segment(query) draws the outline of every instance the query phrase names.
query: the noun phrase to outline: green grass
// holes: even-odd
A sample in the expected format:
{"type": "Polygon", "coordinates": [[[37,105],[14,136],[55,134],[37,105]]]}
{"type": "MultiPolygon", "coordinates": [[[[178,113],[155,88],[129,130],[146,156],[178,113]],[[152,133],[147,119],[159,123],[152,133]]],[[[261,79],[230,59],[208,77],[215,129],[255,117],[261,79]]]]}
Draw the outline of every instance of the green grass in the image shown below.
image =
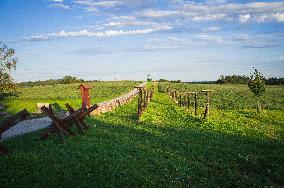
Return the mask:
{"type": "Polygon", "coordinates": [[[67,144],[60,144],[58,136],[54,135],[43,141],[38,140],[39,132],[26,135],[2,143],[14,152],[10,157],[0,157],[0,185],[4,187],[188,187],[205,187],[261,187],[270,186],[279,187],[284,185],[284,112],[280,110],[265,110],[261,115],[257,115],[254,110],[226,110],[212,109],[209,121],[204,121],[191,115],[191,113],[179,108],[166,94],[156,92],[147,110],[143,113],[140,124],[136,122],[137,99],[113,111],[94,118],[88,118],[88,123],[91,127],[85,134],[66,138],[67,144]]]}
{"type": "MultiPolygon", "coordinates": [[[[212,107],[223,110],[232,109],[236,109],[240,110],[245,109],[252,109],[256,108],[256,100],[253,94],[249,90],[248,85],[234,85],[226,84],[222,85],[216,84],[197,84],[175,83],[169,83],[165,82],[159,84],[159,90],[165,92],[167,88],[174,89],[181,92],[195,91],[205,89],[210,89],[215,91],[211,95],[212,107]]],[[[274,86],[267,85],[265,93],[261,97],[262,108],[266,109],[277,110],[284,110],[284,85],[274,86]]],[[[204,96],[200,95],[198,100],[204,100],[204,96]]],[[[201,105],[206,103],[202,102],[201,105]]]]}
{"type": "MultiPolygon", "coordinates": [[[[71,105],[77,108],[81,106],[81,98],[80,91],[78,88],[80,84],[59,84],[55,86],[51,85],[44,86],[24,87],[19,87],[15,92],[17,96],[6,97],[4,100],[0,101],[0,103],[7,105],[8,107],[6,110],[11,113],[15,113],[25,108],[27,108],[31,112],[37,112],[36,103],[49,103],[51,104],[56,103],[62,106],[64,106],[67,102],[71,105]]],[[[139,84],[139,82],[133,81],[117,81],[115,82],[109,81],[107,82],[97,82],[89,83],[92,87],[90,93],[91,103],[93,104],[114,98],[120,95],[129,91],[139,84]]]]}

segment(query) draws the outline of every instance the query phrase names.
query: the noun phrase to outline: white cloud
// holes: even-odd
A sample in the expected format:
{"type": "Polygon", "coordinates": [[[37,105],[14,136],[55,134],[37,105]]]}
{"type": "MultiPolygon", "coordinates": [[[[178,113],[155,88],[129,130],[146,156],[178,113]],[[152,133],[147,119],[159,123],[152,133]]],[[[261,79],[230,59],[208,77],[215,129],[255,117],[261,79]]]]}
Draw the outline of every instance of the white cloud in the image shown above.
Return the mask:
{"type": "Polygon", "coordinates": [[[282,61],[284,61],[284,54],[283,56],[279,56],[279,60],[282,61]]]}
{"type": "Polygon", "coordinates": [[[40,41],[47,40],[50,38],[47,36],[40,35],[36,36],[32,36],[28,38],[24,38],[27,40],[32,41],[40,41]]]}
{"type": "Polygon", "coordinates": [[[57,3],[61,3],[65,0],[51,0],[49,1],[57,3]]]}
{"type": "Polygon", "coordinates": [[[184,5],[184,9],[186,10],[197,11],[197,10],[210,13],[230,13],[235,13],[239,15],[241,13],[245,14],[246,13],[266,13],[279,12],[284,11],[284,2],[254,2],[250,3],[246,3],[242,4],[232,3],[220,5],[210,5],[193,3],[189,3],[184,5]]]}
{"type": "Polygon", "coordinates": [[[74,4],[80,5],[78,6],[83,6],[83,8],[89,12],[94,12],[98,11],[98,8],[111,8],[117,5],[121,4],[121,2],[113,0],[112,2],[112,0],[106,1],[98,1],[82,0],[78,0],[74,2],[76,3],[74,4]]]}
{"type": "Polygon", "coordinates": [[[192,19],[194,21],[207,21],[218,20],[226,17],[226,14],[222,13],[220,14],[213,14],[201,15],[193,16],[192,19]]]}
{"type": "Polygon", "coordinates": [[[136,17],[132,15],[129,15],[125,16],[116,16],[111,19],[118,20],[135,20],[136,18],[136,17]]]}
{"type": "Polygon", "coordinates": [[[98,1],[82,0],[78,0],[74,2],[77,3],[75,4],[82,5],[90,7],[94,7],[98,6],[105,7],[112,7],[120,3],[117,1],[98,1]]]}
{"type": "Polygon", "coordinates": [[[218,14],[216,15],[224,14],[227,16],[221,18],[231,18],[232,21],[237,16],[239,17],[239,21],[243,23],[248,21],[248,20],[252,18],[256,21],[260,21],[258,20],[262,17],[263,22],[264,21],[273,21],[280,22],[284,20],[284,2],[251,2],[253,3],[236,4],[238,3],[233,4],[233,3],[218,5],[211,5],[192,3],[188,3],[183,6],[183,11],[187,11],[194,12],[201,17],[202,17],[207,14],[208,15],[213,15],[218,14]]]}
{"type": "Polygon", "coordinates": [[[182,12],[178,11],[174,11],[170,10],[166,11],[152,10],[146,10],[138,14],[139,16],[150,17],[157,18],[161,17],[165,17],[178,16],[183,14],[182,12]]]}
{"type": "Polygon", "coordinates": [[[239,15],[239,19],[241,23],[245,23],[249,21],[251,17],[250,18],[250,14],[246,14],[244,15],[239,15]]]}
{"type": "Polygon", "coordinates": [[[127,21],[121,21],[113,22],[109,22],[105,24],[106,26],[115,27],[131,26],[140,26],[153,25],[157,25],[157,23],[148,21],[141,21],[133,20],[129,20],[127,21]]]}
{"type": "Polygon", "coordinates": [[[218,4],[219,5],[220,4],[224,4],[228,1],[226,0],[207,0],[206,3],[210,5],[214,5],[218,4]]]}
{"type": "Polygon", "coordinates": [[[273,16],[273,17],[276,21],[280,22],[284,22],[284,13],[276,13],[271,15],[273,16]]]}
{"type": "Polygon", "coordinates": [[[216,26],[211,26],[213,27],[208,27],[202,30],[204,32],[215,32],[220,30],[220,28],[216,26]]]}
{"type": "Polygon", "coordinates": [[[50,4],[49,7],[54,7],[66,9],[70,9],[70,6],[69,5],[65,5],[61,3],[58,3],[54,4],[50,4]]]}
{"type": "Polygon", "coordinates": [[[168,10],[155,10],[153,9],[143,10],[135,14],[139,17],[139,16],[151,18],[165,18],[169,17],[185,19],[190,19],[193,21],[204,21],[225,20],[230,21],[239,20],[239,22],[244,23],[249,21],[262,22],[284,22],[284,2],[265,2],[239,3],[227,3],[223,0],[216,0],[213,2],[208,4],[209,0],[207,3],[195,3],[191,1],[181,3],[177,3],[177,5],[174,9],[168,10]]]}
{"type": "Polygon", "coordinates": [[[81,37],[85,36],[94,37],[110,37],[128,35],[140,35],[152,33],[156,32],[167,31],[172,29],[172,27],[168,25],[161,25],[154,27],[145,29],[129,30],[110,30],[99,32],[92,32],[85,29],[86,30],[82,30],[74,32],[65,32],[64,30],[57,33],[55,33],[40,35],[32,36],[28,38],[25,38],[25,40],[33,41],[37,41],[48,40],[54,38],[74,37],[81,37]]]}
{"type": "Polygon", "coordinates": [[[256,21],[261,23],[264,22],[276,21],[277,22],[284,22],[284,13],[273,13],[271,14],[263,14],[255,17],[255,19],[256,21]]]}

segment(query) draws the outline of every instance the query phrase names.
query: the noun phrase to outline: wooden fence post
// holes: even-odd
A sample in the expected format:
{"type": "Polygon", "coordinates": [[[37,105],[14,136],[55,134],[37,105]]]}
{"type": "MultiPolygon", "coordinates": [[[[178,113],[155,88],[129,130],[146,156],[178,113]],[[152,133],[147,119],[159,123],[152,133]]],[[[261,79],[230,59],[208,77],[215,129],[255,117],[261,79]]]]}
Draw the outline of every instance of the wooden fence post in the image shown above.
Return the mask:
{"type": "Polygon", "coordinates": [[[143,107],[143,111],[146,109],[147,105],[147,97],[146,99],[147,95],[147,91],[144,87],[143,89],[144,91],[143,98],[144,106],[143,107]]]}
{"type": "Polygon", "coordinates": [[[190,111],[190,93],[187,93],[187,103],[188,111],[190,111]]]}
{"type": "Polygon", "coordinates": [[[185,108],[186,111],[186,95],[184,93],[183,98],[183,105],[185,108]]]}
{"type": "Polygon", "coordinates": [[[214,90],[202,90],[202,92],[205,92],[206,96],[206,104],[204,114],[204,118],[203,116],[204,119],[208,118],[209,114],[209,108],[210,98],[209,93],[213,91],[214,90]]]}
{"type": "Polygon", "coordinates": [[[142,90],[143,89],[139,88],[138,104],[138,119],[140,119],[140,117],[142,109],[141,110],[142,106],[142,90]]]}
{"type": "Polygon", "coordinates": [[[142,101],[143,103],[142,99],[143,101],[142,96],[142,87],[134,87],[138,89],[138,103],[137,114],[138,120],[139,120],[142,113],[142,101]]]}
{"type": "Polygon", "coordinates": [[[198,106],[197,99],[197,91],[194,95],[194,101],[195,99],[194,106],[194,113],[196,117],[197,115],[197,110],[198,106]]]}

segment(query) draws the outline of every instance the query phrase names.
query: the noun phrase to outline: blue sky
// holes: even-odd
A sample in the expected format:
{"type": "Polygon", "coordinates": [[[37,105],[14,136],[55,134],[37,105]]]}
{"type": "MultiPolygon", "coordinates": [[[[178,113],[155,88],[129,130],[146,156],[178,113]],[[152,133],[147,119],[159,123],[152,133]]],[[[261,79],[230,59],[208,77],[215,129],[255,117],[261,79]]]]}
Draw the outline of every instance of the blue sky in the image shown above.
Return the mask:
{"type": "Polygon", "coordinates": [[[178,0],[42,0],[0,0],[0,40],[16,50],[19,61],[17,70],[12,73],[17,81],[42,80],[54,78],[60,78],[66,75],[72,75],[85,79],[120,80],[125,79],[144,80],[149,73],[155,79],[163,78],[168,79],[180,79],[184,81],[215,80],[221,75],[244,74],[248,75],[255,66],[267,77],[284,77],[284,1],[224,0],[202,0],[198,1],[178,0]]]}

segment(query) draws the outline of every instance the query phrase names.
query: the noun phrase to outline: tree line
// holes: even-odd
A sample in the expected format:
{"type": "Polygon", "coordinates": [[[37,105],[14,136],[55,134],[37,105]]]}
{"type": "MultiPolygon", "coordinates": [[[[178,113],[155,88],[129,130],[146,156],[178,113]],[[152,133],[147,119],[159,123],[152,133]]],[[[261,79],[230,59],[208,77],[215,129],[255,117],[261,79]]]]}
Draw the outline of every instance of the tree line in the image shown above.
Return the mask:
{"type": "MultiPolygon", "coordinates": [[[[248,84],[250,77],[248,76],[243,75],[239,75],[225,76],[221,75],[219,79],[215,82],[218,84],[248,84]]],[[[284,78],[280,78],[272,77],[270,78],[263,78],[264,81],[266,85],[284,85],[284,78]]]]}
{"type": "Polygon", "coordinates": [[[83,83],[87,81],[84,80],[76,77],[70,76],[64,76],[63,78],[59,79],[51,79],[42,81],[38,80],[40,81],[33,81],[23,82],[16,84],[19,86],[32,86],[49,85],[64,84],[79,83],[83,83]]]}

